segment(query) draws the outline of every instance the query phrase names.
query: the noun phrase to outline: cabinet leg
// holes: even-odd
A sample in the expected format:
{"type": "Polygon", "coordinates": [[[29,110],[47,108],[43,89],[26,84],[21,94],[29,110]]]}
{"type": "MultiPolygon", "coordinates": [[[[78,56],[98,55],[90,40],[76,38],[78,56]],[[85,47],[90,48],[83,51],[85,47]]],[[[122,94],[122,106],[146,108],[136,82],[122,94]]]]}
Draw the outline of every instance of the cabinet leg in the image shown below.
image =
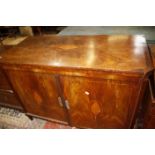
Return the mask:
{"type": "Polygon", "coordinates": [[[30,120],[33,120],[33,117],[31,116],[26,115],[28,116],[30,120]]]}

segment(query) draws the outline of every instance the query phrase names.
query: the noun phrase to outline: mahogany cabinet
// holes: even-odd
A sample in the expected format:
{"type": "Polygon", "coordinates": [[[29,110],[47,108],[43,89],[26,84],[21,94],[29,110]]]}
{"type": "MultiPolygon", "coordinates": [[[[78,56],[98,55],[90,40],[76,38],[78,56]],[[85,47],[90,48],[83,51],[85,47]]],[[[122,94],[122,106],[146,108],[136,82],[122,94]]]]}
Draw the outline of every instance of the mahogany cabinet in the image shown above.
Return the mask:
{"type": "Polygon", "coordinates": [[[144,36],[101,35],[99,36],[46,36],[30,37],[15,47],[5,52],[0,54],[0,63],[1,67],[19,98],[26,113],[30,116],[34,116],[62,123],[81,128],[133,128],[138,118],[138,111],[142,104],[148,106],[150,101],[144,100],[147,87],[146,81],[149,81],[153,73],[153,67],[152,60],[144,36]]]}

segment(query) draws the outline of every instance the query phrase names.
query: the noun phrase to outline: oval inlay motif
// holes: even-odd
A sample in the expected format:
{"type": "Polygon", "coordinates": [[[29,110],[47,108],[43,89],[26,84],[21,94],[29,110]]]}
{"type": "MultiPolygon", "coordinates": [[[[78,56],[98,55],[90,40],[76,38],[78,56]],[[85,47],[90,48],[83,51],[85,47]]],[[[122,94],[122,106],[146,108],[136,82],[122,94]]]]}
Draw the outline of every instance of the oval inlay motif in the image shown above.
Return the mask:
{"type": "Polygon", "coordinates": [[[42,99],[40,95],[36,92],[34,92],[34,98],[35,100],[39,105],[42,101],[42,99]]]}
{"type": "Polygon", "coordinates": [[[99,104],[98,105],[97,101],[94,101],[94,102],[91,107],[91,110],[95,116],[96,115],[99,114],[101,112],[99,104]]]}

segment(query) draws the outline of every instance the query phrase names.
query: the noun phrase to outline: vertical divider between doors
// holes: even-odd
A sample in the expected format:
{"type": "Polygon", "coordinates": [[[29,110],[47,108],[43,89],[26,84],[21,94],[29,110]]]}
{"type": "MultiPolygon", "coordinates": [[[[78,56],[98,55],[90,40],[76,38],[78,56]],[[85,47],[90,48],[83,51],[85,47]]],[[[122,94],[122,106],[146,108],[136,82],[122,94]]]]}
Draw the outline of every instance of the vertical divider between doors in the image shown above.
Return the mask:
{"type": "Polygon", "coordinates": [[[65,103],[65,98],[63,94],[62,87],[60,80],[60,75],[56,74],[53,76],[55,77],[55,81],[58,92],[58,93],[62,100],[63,106],[64,107],[67,114],[67,119],[70,126],[71,124],[71,123],[68,110],[65,103]]]}

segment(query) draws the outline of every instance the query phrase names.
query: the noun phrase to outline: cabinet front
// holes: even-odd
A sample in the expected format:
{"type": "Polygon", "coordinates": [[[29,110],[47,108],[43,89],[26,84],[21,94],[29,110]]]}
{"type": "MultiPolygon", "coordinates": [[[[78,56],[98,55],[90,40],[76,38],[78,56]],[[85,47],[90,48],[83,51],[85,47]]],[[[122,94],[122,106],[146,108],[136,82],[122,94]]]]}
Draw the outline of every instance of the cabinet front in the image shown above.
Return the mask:
{"type": "Polygon", "coordinates": [[[1,70],[0,71],[0,90],[11,90],[11,88],[7,80],[7,79],[1,70]]]}
{"type": "Polygon", "coordinates": [[[55,76],[49,74],[39,73],[30,72],[26,71],[14,70],[6,70],[6,72],[14,88],[21,100],[27,112],[34,115],[43,117],[47,118],[51,118],[55,120],[64,121],[62,122],[67,122],[66,112],[63,106],[59,92],[57,86],[57,84],[55,76]]]}
{"type": "Polygon", "coordinates": [[[136,102],[136,84],[130,83],[132,82],[127,82],[111,80],[98,79],[94,79],[79,77],[65,76],[61,76],[60,79],[65,100],[66,106],[68,108],[70,119],[71,125],[74,126],[84,128],[128,128],[130,123],[130,119],[132,114],[134,110],[133,106],[136,102]]]}

